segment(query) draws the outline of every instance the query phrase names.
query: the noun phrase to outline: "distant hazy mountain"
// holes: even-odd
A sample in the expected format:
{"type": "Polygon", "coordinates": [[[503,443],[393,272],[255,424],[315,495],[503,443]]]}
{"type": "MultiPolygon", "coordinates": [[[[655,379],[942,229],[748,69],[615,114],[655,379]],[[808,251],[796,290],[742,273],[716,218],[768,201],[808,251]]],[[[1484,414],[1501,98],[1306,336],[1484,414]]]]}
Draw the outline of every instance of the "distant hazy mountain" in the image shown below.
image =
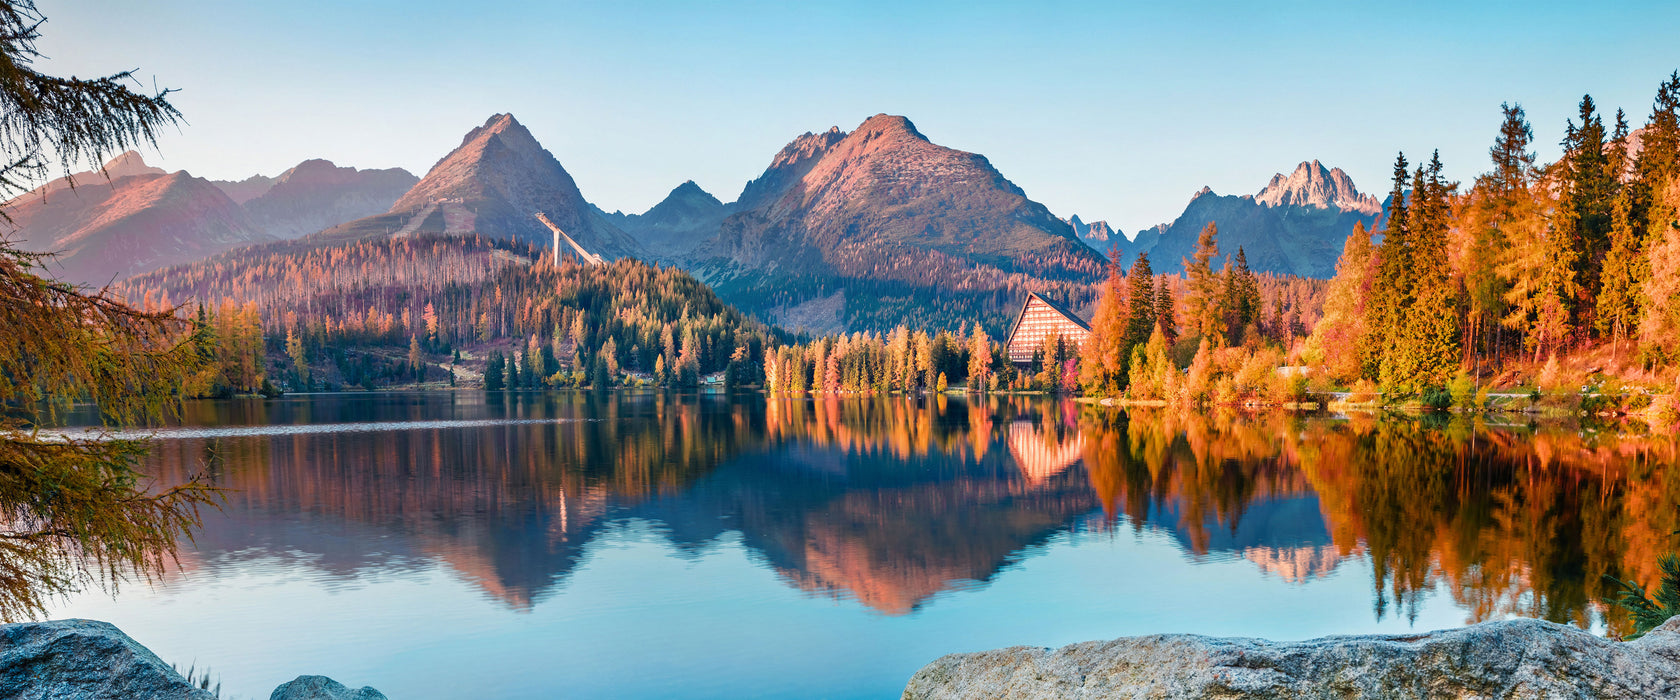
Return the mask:
{"type": "Polygon", "coordinates": [[[105,183],[133,175],[157,175],[166,174],[165,170],[146,164],[138,152],[129,150],[113,158],[99,169],[75,173],[68,177],[56,178],[30,192],[37,197],[50,193],[72,188],[72,184],[76,187],[93,184],[105,183]]]}
{"type": "Polygon", "coordinates": [[[1155,272],[1181,272],[1183,260],[1192,254],[1199,234],[1207,222],[1216,222],[1219,231],[1218,244],[1223,257],[1242,247],[1250,266],[1255,270],[1319,278],[1330,278],[1347,236],[1358,221],[1371,228],[1382,213],[1382,202],[1373,196],[1359,193],[1351,179],[1338,168],[1327,169],[1317,161],[1303,162],[1289,175],[1277,174],[1256,195],[1222,196],[1205,187],[1194,195],[1183,213],[1174,222],[1142,232],[1128,245],[1122,244],[1123,259],[1129,262],[1139,252],[1148,251],[1155,272]]]}
{"type": "Polygon", "coordinates": [[[693,253],[694,268],[715,285],[726,299],[780,321],[784,326],[828,330],[890,327],[898,323],[946,327],[1008,315],[1023,289],[1095,279],[1103,259],[1079,241],[1073,229],[997,172],[984,157],[933,144],[903,117],[881,114],[870,118],[853,131],[802,135],[777,154],[763,175],[749,183],[714,237],[693,253]]]}
{"type": "Polygon", "coordinates": [[[402,168],[360,170],[350,167],[339,167],[327,160],[313,159],[305,161],[274,178],[267,190],[243,203],[253,223],[265,232],[278,238],[293,238],[312,233],[349,221],[387,211],[394,203],[420,180],[402,168]]]}
{"type": "Polygon", "coordinates": [[[114,177],[109,181],[97,173],[80,174],[73,190],[56,181],[5,205],[13,223],[4,227],[7,236],[25,250],[58,253],[49,263],[49,272],[70,282],[98,285],[168,265],[195,260],[242,245],[270,240],[226,194],[209,182],[182,171],[168,174],[147,165],[132,151],[113,160],[103,168],[114,177]]]}
{"type": "Polygon", "coordinates": [[[266,193],[276,183],[276,178],[260,175],[252,176],[240,181],[214,180],[209,181],[220,189],[234,201],[241,205],[266,193]]]}
{"type": "Polygon", "coordinates": [[[613,224],[631,236],[656,259],[674,262],[682,260],[701,243],[717,234],[719,226],[730,211],[729,207],[691,181],[687,181],[673,190],[666,198],[644,213],[627,215],[619,212],[603,215],[613,224]]]}
{"type": "Polygon", "coordinates": [[[1118,234],[1106,221],[1083,222],[1078,215],[1074,215],[1067,220],[1077,236],[1098,251],[1106,253],[1110,242],[1125,243],[1125,239],[1118,234]]]}
{"type": "Polygon", "coordinates": [[[534,216],[541,211],[590,252],[610,258],[646,256],[640,246],[585,200],[570,175],[511,114],[497,114],[465,135],[460,146],[441,159],[422,179],[392,205],[386,213],[353,221],[315,235],[316,243],[390,235],[475,233],[548,245],[553,233],[534,216]]]}

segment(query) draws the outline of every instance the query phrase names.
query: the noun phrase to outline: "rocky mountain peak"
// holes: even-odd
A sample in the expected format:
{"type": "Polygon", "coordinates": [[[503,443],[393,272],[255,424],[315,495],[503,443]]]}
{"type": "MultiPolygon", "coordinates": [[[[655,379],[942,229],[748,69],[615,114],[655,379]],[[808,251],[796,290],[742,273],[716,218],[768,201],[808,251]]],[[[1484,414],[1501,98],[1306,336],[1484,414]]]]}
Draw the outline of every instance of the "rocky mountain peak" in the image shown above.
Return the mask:
{"type": "Polygon", "coordinates": [[[851,136],[871,140],[880,138],[897,139],[912,139],[920,141],[927,141],[926,137],[920,133],[908,119],[902,116],[881,113],[868,118],[855,130],[851,136]]]}
{"type": "Polygon", "coordinates": [[[113,158],[103,166],[104,173],[114,180],[123,177],[144,174],[161,174],[166,173],[163,169],[148,165],[137,151],[129,150],[113,158]]]}
{"type": "Polygon", "coordinates": [[[1374,214],[1381,210],[1381,202],[1374,196],[1360,194],[1349,176],[1339,168],[1326,169],[1317,159],[1301,163],[1290,175],[1276,174],[1264,189],[1255,195],[1255,202],[1271,207],[1300,206],[1374,214]]]}
{"type": "Polygon", "coordinates": [[[799,181],[813,165],[846,136],[837,126],[821,133],[808,132],[796,138],[781,149],[773,158],[769,166],[760,177],[748,182],[732,208],[739,210],[753,209],[776,200],[793,184],[799,181]]]}

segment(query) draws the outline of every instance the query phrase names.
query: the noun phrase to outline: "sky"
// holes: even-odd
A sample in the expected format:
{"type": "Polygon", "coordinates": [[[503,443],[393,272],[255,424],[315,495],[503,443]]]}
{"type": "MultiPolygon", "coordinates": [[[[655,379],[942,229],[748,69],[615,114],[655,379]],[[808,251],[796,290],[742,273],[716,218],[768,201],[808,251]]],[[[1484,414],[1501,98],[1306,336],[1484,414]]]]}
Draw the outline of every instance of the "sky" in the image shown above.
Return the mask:
{"type": "Polygon", "coordinates": [[[1583,93],[1611,112],[1622,106],[1636,128],[1646,119],[1657,84],[1680,66],[1680,2],[1172,2],[752,2],[434,2],[430,0],[296,0],[264,3],[221,0],[39,0],[46,72],[87,76],[134,68],[147,86],[169,87],[186,123],[145,154],[148,162],[218,180],[276,174],[310,157],[362,168],[403,167],[420,176],[493,113],[512,112],[565,167],[588,199],[605,210],[644,211],[690,178],[723,201],[731,201],[785,143],[806,131],[849,130],[876,112],[905,115],[934,143],[985,155],[999,171],[1058,216],[1107,221],[1128,233],[1173,219],[1204,184],[1220,194],[1251,194],[1306,159],[1344,169],[1362,191],[1384,194],[1397,150],[1417,162],[1439,148],[1449,178],[1467,181],[1485,169],[1503,101],[1519,102],[1529,114],[1542,160],[1551,159],[1583,93]]]}

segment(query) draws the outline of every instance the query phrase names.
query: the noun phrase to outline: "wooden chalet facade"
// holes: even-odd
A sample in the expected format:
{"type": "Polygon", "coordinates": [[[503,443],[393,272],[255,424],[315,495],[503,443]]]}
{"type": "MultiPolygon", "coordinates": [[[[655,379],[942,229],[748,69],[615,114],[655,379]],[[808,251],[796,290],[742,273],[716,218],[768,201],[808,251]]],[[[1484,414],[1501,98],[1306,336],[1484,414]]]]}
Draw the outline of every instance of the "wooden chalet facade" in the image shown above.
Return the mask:
{"type": "Polygon", "coordinates": [[[1011,329],[1006,342],[1006,350],[1011,362],[1017,365],[1026,365],[1031,363],[1034,353],[1042,347],[1046,339],[1058,333],[1066,340],[1082,348],[1090,334],[1090,329],[1086,322],[1067,309],[1030,291],[1011,329]]]}

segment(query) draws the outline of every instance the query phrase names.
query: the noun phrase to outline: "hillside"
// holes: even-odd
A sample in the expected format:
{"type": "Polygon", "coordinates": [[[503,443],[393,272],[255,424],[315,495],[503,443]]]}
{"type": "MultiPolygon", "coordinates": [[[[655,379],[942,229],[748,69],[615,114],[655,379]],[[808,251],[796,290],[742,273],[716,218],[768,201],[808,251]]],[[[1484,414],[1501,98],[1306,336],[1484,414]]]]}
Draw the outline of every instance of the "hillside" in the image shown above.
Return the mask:
{"type": "Polygon", "coordinates": [[[1232,254],[1241,246],[1252,270],[1323,279],[1332,277],[1344,243],[1355,223],[1362,222],[1370,229],[1382,213],[1382,203],[1374,196],[1359,193],[1350,178],[1338,168],[1327,169],[1316,160],[1302,163],[1289,175],[1277,174],[1256,195],[1219,195],[1205,187],[1193,196],[1183,213],[1171,223],[1141,232],[1130,244],[1120,242],[1124,260],[1129,262],[1137,253],[1147,251],[1156,272],[1181,272],[1183,259],[1189,257],[1204,226],[1211,221],[1218,225],[1220,251],[1232,254]]]}
{"type": "Polygon", "coordinates": [[[464,136],[462,144],[438,161],[427,174],[384,213],[352,221],[312,236],[315,244],[419,233],[475,234],[548,246],[553,234],[534,215],[543,212],[588,251],[608,258],[645,257],[645,250],[585,200],[574,181],[557,160],[510,114],[497,114],[464,136]]]}
{"type": "Polygon", "coordinates": [[[1101,273],[1103,258],[1078,240],[1072,228],[999,174],[984,157],[930,143],[906,118],[882,114],[870,118],[850,133],[805,134],[778,153],[763,175],[748,184],[716,235],[691,255],[693,269],[733,303],[789,326],[827,331],[889,328],[898,324],[951,328],[976,319],[1000,329],[1026,289],[1040,290],[1081,306],[1089,302],[1087,284],[1101,273]]]}
{"type": "Polygon", "coordinates": [[[558,371],[580,371],[593,358],[611,355],[613,366],[631,373],[688,367],[698,374],[720,371],[739,348],[755,364],[772,330],[724,303],[709,288],[686,272],[627,259],[605,265],[581,267],[566,259],[557,267],[541,247],[486,236],[436,236],[381,237],[326,246],[295,239],[251,247],[134,277],[117,288],[126,298],[164,305],[201,303],[214,309],[253,306],[269,338],[270,375],[317,386],[384,385],[405,380],[444,380],[452,351],[462,351],[459,378],[476,384],[491,350],[544,362],[531,376],[546,378],[558,371]],[[288,333],[297,334],[311,361],[311,378],[298,377],[282,355],[288,333]],[[410,342],[421,342],[429,369],[416,377],[406,373],[410,342]]]}
{"type": "Polygon", "coordinates": [[[96,286],[168,265],[195,260],[239,246],[270,240],[228,196],[209,182],[182,171],[169,174],[145,166],[135,153],[121,155],[104,169],[115,177],[108,181],[98,173],[82,174],[72,189],[57,181],[7,203],[7,212],[12,220],[5,234],[25,250],[58,254],[48,264],[48,271],[65,281],[96,286]]]}

